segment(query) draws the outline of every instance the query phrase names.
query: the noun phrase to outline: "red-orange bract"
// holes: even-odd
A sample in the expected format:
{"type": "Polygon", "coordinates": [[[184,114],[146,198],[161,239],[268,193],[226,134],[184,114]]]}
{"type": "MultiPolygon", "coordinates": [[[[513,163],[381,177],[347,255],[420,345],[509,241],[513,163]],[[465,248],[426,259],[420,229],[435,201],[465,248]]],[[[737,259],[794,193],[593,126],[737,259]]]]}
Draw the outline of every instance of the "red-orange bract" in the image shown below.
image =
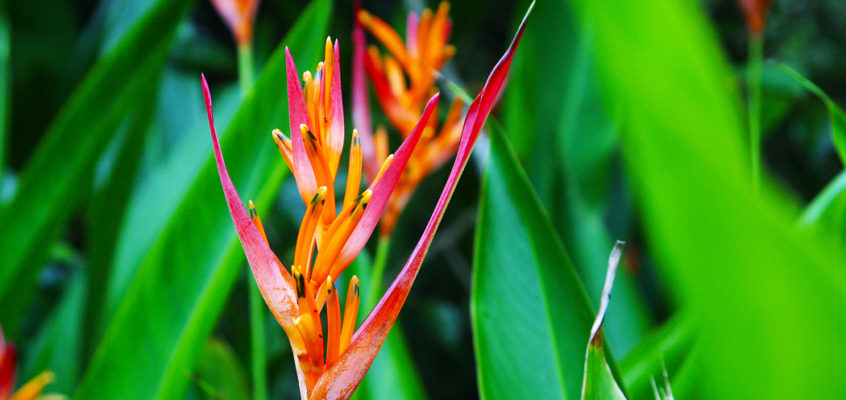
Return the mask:
{"type": "MultiPolygon", "coordinates": [[[[204,76],[203,86],[217,165],[225,197],[237,232],[258,285],[269,308],[288,336],[294,353],[303,399],[346,399],[351,396],[375,358],[406,299],[445,210],[487,117],[502,91],[511,62],[525,27],[528,13],[506,53],[494,68],[481,92],[472,103],[466,115],[456,159],[431,218],[408,261],[376,307],[350,338],[347,325],[354,325],[358,291],[357,280],[354,276],[349,289],[343,328],[338,326],[341,322],[339,301],[333,280],[361,251],[372,233],[437,102],[437,94],[429,100],[422,117],[394,156],[386,162],[370,187],[355,198],[345,195],[345,205],[337,216],[324,205],[337,170],[338,132],[331,126],[343,127],[343,111],[340,106],[340,80],[336,43],[327,42],[325,63],[319,64],[315,75],[305,75],[306,93],[302,91],[293,61],[288,53],[288,87],[291,140],[275,131],[274,136],[295,176],[307,209],[298,240],[294,264],[289,272],[270,249],[260,221],[251,206],[249,214],[228,175],[214,126],[210,93],[204,76]],[[327,327],[325,337],[319,314],[324,304],[327,309],[327,327]],[[319,252],[313,269],[310,265],[315,244],[319,252]],[[320,264],[321,253],[330,253],[328,264],[320,264]]],[[[361,151],[354,131],[347,193],[358,192],[361,151]]]]}

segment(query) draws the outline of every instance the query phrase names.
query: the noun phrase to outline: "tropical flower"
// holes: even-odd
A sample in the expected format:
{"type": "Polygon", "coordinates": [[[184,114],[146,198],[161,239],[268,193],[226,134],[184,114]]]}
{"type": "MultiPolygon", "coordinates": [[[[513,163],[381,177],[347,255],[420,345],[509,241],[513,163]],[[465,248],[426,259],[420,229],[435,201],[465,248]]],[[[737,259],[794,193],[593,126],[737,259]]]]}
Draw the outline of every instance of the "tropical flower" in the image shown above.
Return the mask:
{"type": "Polygon", "coordinates": [[[253,20],[260,0],[211,0],[213,5],[229,27],[239,46],[247,45],[252,41],[253,27],[253,20]]]}
{"type": "Polygon", "coordinates": [[[501,93],[511,61],[525,27],[525,18],[509,49],[493,70],[486,84],[469,108],[454,165],[429,222],[405,266],[377,305],[359,328],[355,329],[359,291],[359,280],[352,276],[347,289],[343,317],[335,280],[365,246],[387,204],[388,200],[434,112],[439,95],[435,94],[428,101],[420,119],[394,155],[388,156],[366,190],[359,193],[363,158],[360,137],[353,130],[350,163],[341,211],[335,214],[333,186],[343,145],[343,114],[337,43],[327,40],[324,62],[318,65],[314,74],[306,72],[301,83],[290,53],[286,50],[290,138],[276,130],[273,135],[283,157],[292,171],[307,209],[301,225],[290,270],[283,265],[269,247],[262,224],[251,202],[248,213],[228,174],[214,127],[210,93],[204,76],[203,87],[216,161],[225,197],[238,235],[254,276],[267,305],[288,336],[294,355],[303,399],[346,399],[351,396],[375,358],[406,299],[460,176],[491,108],[501,93]],[[322,327],[321,312],[325,305],[327,327],[322,327]]]}
{"type": "Polygon", "coordinates": [[[40,374],[20,388],[17,392],[13,393],[15,379],[17,371],[17,355],[15,347],[13,344],[5,342],[2,328],[0,328],[0,400],[30,400],[40,398],[43,388],[53,381],[54,377],[53,373],[48,371],[40,374]]]}
{"type": "MultiPolygon", "coordinates": [[[[420,17],[415,11],[408,14],[405,43],[396,31],[383,21],[364,10],[357,10],[356,29],[354,40],[356,69],[365,71],[370,79],[379,102],[389,121],[404,138],[408,136],[420,117],[425,99],[433,92],[437,73],[455,53],[455,47],[447,43],[452,27],[449,18],[449,3],[442,2],[435,13],[426,8],[420,17]],[[362,26],[380,41],[390,54],[382,56],[376,46],[368,47],[365,55],[362,26]]],[[[463,104],[457,96],[451,105],[444,123],[437,129],[437,117],[431,119],[389,203],[380,225],[380,235],[388,237],[392,231],[399,216],[416,188],[424,178],[444,164],[455,153],[460,139],[462,122],[461,113],[463,104]]],[[[388,152],[387,134],[383,127],[378,127],[371,141],[369,116],[366,110],[358,113],[354,110],[354,117],[368,120],[362,133],[373,146],[370,158],[365,160],[369,179],[388,152]]],[[[354,81],[354,108],[367,107],[367,90],[363,78],[354,81]]]]}

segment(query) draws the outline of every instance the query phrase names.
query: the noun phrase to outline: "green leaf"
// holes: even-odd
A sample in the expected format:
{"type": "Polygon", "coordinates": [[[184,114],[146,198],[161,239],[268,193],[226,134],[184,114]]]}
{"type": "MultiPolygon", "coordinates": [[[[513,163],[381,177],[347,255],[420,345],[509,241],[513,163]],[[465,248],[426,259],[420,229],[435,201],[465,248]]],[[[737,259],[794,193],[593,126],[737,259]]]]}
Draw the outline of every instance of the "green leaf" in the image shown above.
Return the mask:
{"type": "MultiPolygon", "coordinates": [[[[244,257],[225,203],[212,156],[208,153],[206,165],[177,207],[177,211],[148,253],[107,330],[77,394],[82,399],[145,398],[178,398],[184,393],[195,361],[214,325],[226,299],[244,266],[244,257]]],[[[271,129],[284,124],[287,118],[283,45],[289,46],[301,65],[318,57],[331,10],[329,1],[313,2],[294,26],[268,63],[230,125],[222,144],[228,162],[229,172],[242,194],[255,198],[260,214],[268,210],[288,169],[267,136],[271,129]]]]}
{"type": "Polygon", "coordinates": [[[106,145],[114,135],[123,116],[135,105],[136,97],[158,74],[165,60],[176,27],[188,8],[191,0],[166,0],[160,2],[132,28],[118,45],[98,62],[61,110],[33,155],[20,173],[18,190],[12,201],[0,210],[0,220],[4,221],[4,229],[0,230],[0,253],[5,258],[0,268],[0,317],[13,336],[25,307],[32,295],[36,277],[47,255],[45,250],[62,233],[65,224],[79,202],[83,200],[97,161],[106,145]]]}
{"type": "Polygon", "coordinates": [[[652,333],[633,349],[619,364],[623,382],[632,398],[648,398],[651,391],[651,382],[660,378],[663,372],[668,371],[673,375],[688,360],[695,341],[693,320],[685,313],[675,315],[667,322],[652,333]]]}
{"type": "Polygon", "coordinates": [[[846,237],[842,230],[846,225],[846,171],[841,171],[811,202],[804,210],[799,220],[800,227],[811,227],[820,224],[831,228],[832,232],[838,232],[842,237],[846,237]]]}
{"type": "MultiPolygon", "coordinates": [[[[503,122],[510,141],[526,166],[526,171],[565,246],[569,250],[576,268],[583,278],[589,294],[598,299],[605,276],[603,265],[607,256],[606,244],[614,241],[606,226],[609,191],[617,147],[617,136],[613,119],[602,107],[589,38],[581,32],[567,1],[538,2],[536,12],[526,29],[520,52],[516,54],[510,79],[511,83],[503,98],[503,122]],[[539,76],[536,71],[538,65],[544,65],[543,69],[557,72],[539,76]],[[546,90],[550,87],[560,88],[556,90],[546,90]]],[[[648,329],[650,318],[643,296],[630,276],[621,273],[616,294],[619,299],[611,305],[606,326],[606,339],[617,354],[625,354],[648,329]]]]}
{"type": "Polygon", "coordinates": [[[806,89],[816,95],[826,106],[829,113],[829,117],[831,133],[835,148],[842,164],[846,165],[846,114],[841,107],[836,104],[832,99],[815,84],[803,76],[796,70],[785,64],[779,62],[778,67],[783,73],[792,78],[806,89]]]}
{"type": "Polygon", "coordinates": [[[116,139],[114,154],[109,154],[101,168],[109,173],[97,188],[88,204],[87,215],[88,228],[86,233],[88,289],[86,301],[85,346],[86,350],[85,359],[87,360],[102,332],[99,331],[104,313],[103,304],[107,286],[112,270],[111,266],[119,236],[117,234],[121,226],[129,198],[133,189],[144,146],[153,116],[147,111],[153,108],[156,102],[156,86],[151,85],[138,96],[138,108],[125,118],[121,134],[116,139]]]}
{"type": "Polygon", "coordinates": [[[490,123],[490,156],[483,182],[475,242],[473,279],[471,293],[471,312],[480,396],[484,399],[577,399],[580,394],[584,361],[584,348],[593,319],[590,302],[569,258],[501,129],[494,123],[490,123]]]}
{"type": "Polygon", "coordinates": [[[581,400],[600,400],[604,399],[623,400],[627,399],[618,383],[605,356],[603,340],[603,325],[610,300],[613,284],[625,242],[617,241],[609,256],[606,277],[601,295],[600,306],[593,324],[588,342],[584,364],[584,373],[581,396],[581,400]]]}
{"type": "Polygon", "coordinates": [[[211,399],[240,400],[246,400],[250,399],[246,374],[236,355],[228,345],[219,339],[213,338],[208,341],[197,363],[194,380],[203,392],[211,399]]]}
{"type": "Polygon", "coordinates": [[[82,372],[83,328],[83,320],[85,309],[86,277],[80,269],[73,274],[58,304],[41,328],[33,342],[33,348],[26,352],[20,382],[26,382],[45,371],[52,371],[56,379],[47,388],[46,393],[72,393],[82,372]]]}
{"type": "Polygon", "coordinates": [[[735,82],[698,2],[673,0],[617,1],[576,3],[586,24],[591,25],[600,74],[609,106],[622,111],[624,151],[652,251],[681,307],[697,320],[699,343],[693,371],[701,371],[694,379],[701,398],[749,399],[843,398],[846,394],[846,371],[836,367],[846,356],[846,343],[842,340],[846,317],[846,254],[816,231],[800,231],[795,225],[797,206],[764,181],[758,192],[754,191],[735,82]]]}

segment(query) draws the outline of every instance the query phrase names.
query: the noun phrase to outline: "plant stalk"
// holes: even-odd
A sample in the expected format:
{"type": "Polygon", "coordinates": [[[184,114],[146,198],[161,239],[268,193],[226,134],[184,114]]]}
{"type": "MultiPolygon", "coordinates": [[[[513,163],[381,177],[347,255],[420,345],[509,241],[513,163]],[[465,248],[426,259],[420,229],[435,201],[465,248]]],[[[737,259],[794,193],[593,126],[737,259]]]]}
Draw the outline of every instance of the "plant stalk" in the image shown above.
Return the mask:
{"type": "Polygon", "coordinates": [[[371,277],[367,294],[364,305],[368,310],[375,306],[380,294],[382,290],[382,285],[383,277],[386,266],[387,257],[390,249],[390,236],[382,236],[380,235],[378,240],[376,254],[372,265],[371,266],[371,277]]]}
{"type": "Polygon", "coordinates": [[[750,137],[750,143],[752,170],[754,187],[757,189],[760,185],[761,176],[763,167],[762,154],[761,111],[761,83],[763,52],[763,33],[750,33],[749,44],[749,54],[747,74],[747,90],[748,126],[750,137]]]}

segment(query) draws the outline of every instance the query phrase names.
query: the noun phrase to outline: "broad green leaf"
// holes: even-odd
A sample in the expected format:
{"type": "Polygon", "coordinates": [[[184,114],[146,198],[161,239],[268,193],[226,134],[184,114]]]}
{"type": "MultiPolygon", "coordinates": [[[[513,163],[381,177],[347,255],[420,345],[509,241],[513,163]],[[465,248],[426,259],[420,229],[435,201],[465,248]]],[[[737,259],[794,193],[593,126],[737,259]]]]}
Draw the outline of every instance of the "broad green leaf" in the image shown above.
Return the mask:
{"type": "Polygon", "coordinates": [[[699,340],[693,371],[700,371],[693,380],[702,398],[749,399],[840,398],[846,396],[846,370],[832,367],[846,358],[846,343],[842,339],[846,323],[846,255],[827,238],[811,231],[798,231],[794,204],[782,196],[765,180],[757,193],[753,188],[739,103],[732,75],[697,1],[649,0],[635,2],[619,0],[576,3],[586,24],[591,26],[605,97],[611,107],[621,110],[624,153],[644,220],[648,242],[680,305],[697,320],[699,340]]]}
{"type": "MultiPolygon", "coordinates": [[[[607,201],[613,168],[617,141],[614,122],[602,107],[588,38],[580,30],[567,1],[555,0],[536,4],[537,13],[527,27],[521,51],[516,54],[509,88],[503,99],[503,123],[510,140],[526,166],[526,171],[557,230],[591,296],[599,298],[605,275],[603,266],[607,255],[606,243],[614,242],[606,227],[607,201]],[[544,70],[557,72],[538,75],[536,71],[540,64],[544,70]]],[[[647,330],[650,320],[643,297],[629,276],[621,273],[616,294],[619,299],[611,305],[606,326],[606,339],[617,354],[625,354],[647,330]]]]}
{"type": "Polygon", "coordinates": [[[26,382],[45,371],[51,371],[55,376],[55,380],[47,388],[46,392],[68,394],[72,393],[82,372],[83,332],[83,319],[85,310],[86,278],[82,270],[77,270],[70,279],[68,284],[57,306],[42,326],[35,339],[33,348],[27,351],[25,360],[19,381],[26,382]]]}
{"type": "Polygon", "coordinates": [[[588,342],[584,364],[584,373],[581,396],[581,400],[625,400],[626,398],[615,377],[609,365],[605,355],[603,339],[603,326],[610,299],[613,284],[622,253],[624,242],[617,241],[609,257],[606,277],[601,296],[599,309],[591,330],[588,342]]]}
{"type": "MultiPolygon", "coordinates": [[[[373,363],[352,398],[362,400],[395,399],[427,399],[418,371],[404,337],[403,327],[399,323],[394,325],[373,363]]],[[[350,276],[355,275],[359,278],[365,293],[378,292],[378,296],[364,295],[358,315],[360,324],[376,304],[384,291],[383,282],[376,282],[371,275],[371,258],[365,249],[359,255],[347,270],[350,276]]]]}
{"type": "Polygon", "coordinates": [[[45,248],[62,233],[65,224],[79,201],[84,199],[96,162],[125,114],[135,105],[137,95],[157,76],[164,62],[176,27],[188,8],[191,0],[166,0],[160,2],[131,29],[120,43],[97,63],[61,110],[33,155],[20,173],[18,189],[12,201],[0,210],[0,219],[4,224],[4,229],[0,230],[0,253],[5,258],[0,268],[0,317],[11,332],[15,332],[20,317],[32,294],[36,277],[46,257],[45,248]]]}
{"type": "Polygon", "coordinates": [[[674,375],[681,365],[689,359],[690,353],[695,343],[695,334],[693,322],[687,313],[676,315],[648,336],[632,350],[632,352],[619,362],[619,368],[627,391],[634,399],[650,397],[652,379],[658,382],[664,371],[668,371],[674,375]]]}
{"type": "Polygon", "coordinates": [[[792,78],[806,89],[816,95],[826,106],[829,113],[829,119],[832,138],[837,153],[842,163],[846,166],[846,114],[841,107],[836,104],[832,99],[815,84],[800,74],[799,72],[784,63],[778,65],[779,69],[785,74],[792,78]]]}
{"type": "MultiPolygon", "coordinates": [[[[205,166],[177,207],[176,213],[150,250],[109,326],[77,394],[77,398],[178,398],[184,393],[192,369],[231,289],[245,264],[244,257],[224,201],[213,159],[210,152],[205,166]]],[[[285,125],[287,105],[285,91],[284,46],[288,45],[302,66],[315,59],[321,49],[330,12],[329,1],[316,1],[306,9],[272,57],[231,123],[222,143],[231,175],[241,193],[255,199],[260,214],[268,210],[287,170],[274,146],[268,143],[268,134],[272,128],[285,125]]]]}
{"type": "Polygon", "coordinates": [[[471,312],[480,397],[484,399],[578,399],[580,394],[584,362],[584,350],[594,315],[584,288],[566,252],[501,129],[494,123],[490,123],[490,156],[483,182],[475,240],[473,279],[471,293],[471,312]]]}
{"type": "Polygon", "coordinates": [[[197,363],[194,380],[202,392],[206,393],[206,398],[215,399],[238,400],[246,400],[250,399],[246,374],[235,353],[227,344],[219,339],[213,338],[208,341],[197,363]]]}

